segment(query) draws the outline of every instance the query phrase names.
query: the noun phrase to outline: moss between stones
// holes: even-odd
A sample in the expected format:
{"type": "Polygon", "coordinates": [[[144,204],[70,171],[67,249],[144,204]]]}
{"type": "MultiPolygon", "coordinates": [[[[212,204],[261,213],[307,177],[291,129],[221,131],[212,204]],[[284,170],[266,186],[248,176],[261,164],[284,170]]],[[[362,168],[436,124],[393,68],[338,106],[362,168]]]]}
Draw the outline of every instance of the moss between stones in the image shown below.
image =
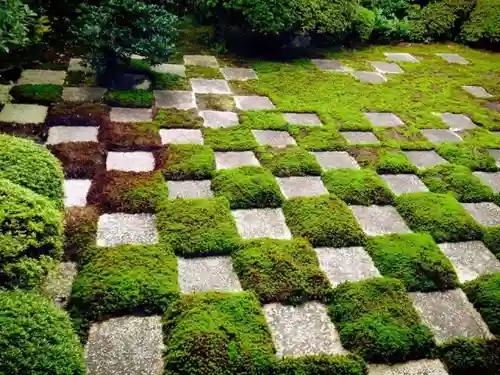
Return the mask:
{"type": "Polygon", "coordinates": [[[469,142],[483,148],[500,148],[500,136],[483,128],[477,127],[472,129],[468,129],[462,137],[465,142],[469,142]]]}
{"type": "Polygon", "coordinates": [[[288,146],[282,148],[264,147],[260,147],[257,151],[256,155],[259,159],[261,164],[272,171],[273,175],[280,177],[296,176],[321,175],[322,170],[315,157],[304,149],[294,146],[288,146]]]}
{"type": "Polygon", "coordinates": [[[70,86],[70,87],[74,86],[78,87],[85,86],[83,87],[94,86],[96,83],[96,78],[95,73],[91,72],[79,71],[68,71],[65,79],[64,86],[70,86]]]}
{"type": "Polygon", "coordinates": [[[491,252],[495,254],[498,259],[500,259],[500,226],[496,226],[494,227],[483,227],[483,242],[488,248],[491,252]]]}
{"type": "Polygon", "coordinates": [[[14,102],[21,103],[29,103],[45,105],[51,105],[51,104],[62,100],[62,86],[51,84],[25,84],[21,85],[17,85],[12,87],[9,94],[14,98],[14,102]]]}
{"type": "Polygon", "coordinates": [[[159,128],[203,128],[203,122],[202,118],[197,115],[194,111],[173,109],[162,109],[158,111],[152,124],[159,128]]]}
{"type": "Polygon", "coordinates": [[[375,128],[374,131],[377,137],[381,142],[385,146],[397,148],[401,148],[403,150],[429,150],[434,148],[434,145],[426,138],[423,135],[418,129],[411,128],[403,126],[396,126],[398,127],[375,128]]]}
{"type": "Polygon", "coordinates": [[[95,245],[98,226],[98,222],[100,213],[96,207],[90,206],[86,206],[84,207],[71,207],[67,209],[65,213],[64,238],[64,257],[66,261],[74,261],[79,262],[81,258],[91,247],[95,245]]]}
{"type": "Polygon", "coordinates": [[[320,127],[311,127],[289,126],[289,132],[295,139],[298,145],[309,151],[318,151],[343,150],[347,147],[347,142],[337,129],[324,126],[320,127]]]}
{"type": "Polygon", "coordinates": [[[116,91],[108,90],[104,96],[104,102],[111,106],[117,107],[140,108],[149,108],[153,106],[153,94],[151,91],[143,90],[134,90],[116,91]]]}
{"type": "Polygon", "coordinates": [[[487,150],[472,144],[464,143],[458,143],[451,142],[447,143],[444,143],[438,146],[436,150],[440,155],[451,163],[462,165],[474,170],[494,171],[497,170],[495,159],[489,154],[487,150]]]}
{"type": "Polygon", "coordinates": [[[302,357],[286,357],[279,361],[276,370],[276,375],[357,375],[362,375],[367,374],[368,370],[366,362],[360,357],[354,354],[350,353],[346,355],[334,355],[336,356],[322,354],[320,355],[310,355],[302,357]]]}
{"type": "Polygon", "coordinates": [[[46,123],[49,126],[60,126],[64,125],[69,126],[99,126],[108,122],[109,122],[109,107],[106,105],[93,103],[81,104],[77,104],[59,103],[50,108],[47,116],[46,123]]]}
{"type": "Polygon", "coordinates": [[[417,171],[417,167],[410,161],[404,153],[398,150],[394,150],[382,149],[379,154],[379,158],[374,166],[377,172],[381,174],[405,174],[414,173],[417,171]]]}
{"type": "Polygon", "coordinates": [[[273,111],[264,111],[251,110],[240,113],[240,123],[244,126],[254,129],[285,130],[288,128],[287,123],[284,118],[282,113],[273,111]]]}
{"type": "Polygon", "coordinates": [[[212,174],[215,170],[215,154],[212,148],[207,146],[186,144],[173,144],[168,146],[166,154],[166,158],[164,168],[166,179],[171,180],[205,179],[211,178],[212,174]]]}
{"type": "Polygon", "coordinates": [[[214,79],[224,79],[223,75],[219,69],[215,68],[200,66],[186,65],[186,78],[193,78],[214,79]]]}
{"type": "Polygon", "coordinates": [[[235,111],[236,107],[233,97],[228,95],[204,94],[196,94],[196,100],[197,106],[199,110],[229,111],[235,111]]]}
{"type": "Polygon", "coordinates": [[[99,140],[105,147],[108,151],[139,151],[137,150],[148,151],[158,149],[162,145],[159,133],[154,129],[150,127],[146,127],[136,124],[114,122],[103,125],[99,128],[99,140]]]}
{"type": "Polygon", "coordinates": [[[463,288],[469,299],[473,303],[474,307],[478,310],[489,327],[491,332],[496,335],[500,335],[500,273],[487,275],[481,277],[467,283],[463,287],[463,288]]]}
{"type": "Polygon", "coordinates": [[[253,150],[258,147],[258,145],[250,129],[240,126],[235,127],[225,128],[209,128],[203,129],[204,144],[212,148],[216,151],[242,151],[253,150]]]}
{"type": "Polygon", "coordinates": [[[445,364],[450,375],[497,375],[500,367],[500,341],[496,340],[487,341],[479,339],[469,339],[461,338],[446,343],[439,348],[439,357],[445,364]]]}
{"type": "Polygon", "coordinates": [[[187,91],[191,89],[190,85],[189,80],[184,77],[181,77],[175,74],[167,73],[151,72],[150,78],[152,81],[151,88],[154,90],[174,90],[187,91]]]}
{"type": "Polygon", "coordinates": [[[48,145],[49,150],[60,160],[63,166],[65,177],[69,179],[91,179],[98,172],[105,169],[105,162],[107,151],[99,144],[95,142],[75,142],[71,143],[64,143],[53,145],[48,145]]]}

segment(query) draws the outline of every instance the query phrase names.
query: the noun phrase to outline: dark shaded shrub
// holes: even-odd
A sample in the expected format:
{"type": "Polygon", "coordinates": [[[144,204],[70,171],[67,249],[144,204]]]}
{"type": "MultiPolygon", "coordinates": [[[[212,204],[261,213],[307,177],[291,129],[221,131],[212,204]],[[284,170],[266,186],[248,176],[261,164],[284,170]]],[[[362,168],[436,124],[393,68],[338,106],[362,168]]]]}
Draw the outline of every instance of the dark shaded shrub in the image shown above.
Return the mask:
{"type": "Polygon", "coordinates": [[[462,26],[461,38],[467,42],[472,43],[481,43],[498,48],[500,45],[500,1],[496,0],[477,0],[477,4],[469,18],[462,26]]]}

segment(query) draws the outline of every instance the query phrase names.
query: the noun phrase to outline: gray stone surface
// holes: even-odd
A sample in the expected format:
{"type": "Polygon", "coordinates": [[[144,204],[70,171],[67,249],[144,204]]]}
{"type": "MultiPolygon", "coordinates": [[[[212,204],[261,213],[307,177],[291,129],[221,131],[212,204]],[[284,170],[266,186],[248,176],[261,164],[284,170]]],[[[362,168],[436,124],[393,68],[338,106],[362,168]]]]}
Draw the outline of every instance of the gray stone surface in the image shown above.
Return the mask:
{"type": "Polygon", "coordinates": [[[319,152],[312,152],[320,166],[324,170],[339,168],[349,168],[358,169],[360,168],[356,160],[345,151],[323,151],[319,152]]]}
{"type": "Polygon", "coordinates": [[[468,242],[448,243],[438,244],[441,250],[451,261],[454,266],[460,281],[462,283],[472,280],[482,275],[500,272],[500,262],[488,249],[481,241],[466,241],[468,242]]]}
{"type": "Polygon", "coordinates": [[[482,202],[480,203],[462,203],[463,206],[471,215],[478,223],[484,226],[495,226],[500,225],[500,208],[495,204],[491,202],[482,202]]]}
{"type": "Polygon", "coordinates": [[[241,110],[255,110],[274,109],[275,107],[271,100],[267,97],[263,96],[234,96],[235,103],[237,108],[241,110]]]}
{"type": "Polygon", "coordinates": [[[152,109],[148,108],[130,108],[112,107],[110,113],[110,120],[113,122],[147,122],[152,121],[153,117],[152,109]]]}
{"type": "Polygon", "coordinates": [[[0,85],[0,103],[6,103],[10,102],[11,98],[9,93],[12,87],[12,85],[0,85]]]}
{"type": "Polygon", "coordinates": [[[243,166],[259,166],[260,164],[253,152],[249,151],[245,151],[241,152],[215,152],[216,166],[217,170],[235,168],[243,166]]]}
{"type": "Polygon", "coordinates": [[[324,271],[333,287],[343,282],[350,281],[359,281],[366,278],[381,276],[368,253],[361,247],[347,247],[343,248],[315,248],[321,269],[324,271]]]}
{"type": "Polygon", "coordinates": [[[392,127],[404,125],[403,121],[397,116],[393,113],[375,112],[368,112],[364,114],[373,126],[378,127],[392,127]]]}
{"type": "Polygon", "coordinates": [[[474,337],[485,338],[491,338],[492,336],[488,328],[477,311],[473,307],[461,289],[456,289],[443,292],[417,293],[409,293],[412,299],[415,307],[419,314],[424,324],[428,326],[434,334],[437,342],[440,343],[447,340],[459,337],[474,338],[474,337]]]}
{"type": "Polygon", "coordinates": [[[384,74],[399,74],[404,73],[404,72],[399,65],[393,62],[392,63],[380,61],[373,61],[375,62],[370,62],[370,63],[377,72],[384,74]]]}
{"type": "Polygon", "coordinates": [[[168,181],[168,190],[169,198],[210,198],[214,196],[211,190],[211,180],[185,180],[183,181],[168,181]]]}
{"type": "Polygon", "coordinates": [[[348,143],[355,144],[375,144],[380,143],[379,139],[372,133],[370,132],[352,131],[350,132],[341,132],[342,136],[347,139],[348,143]]]}
{"type": "Polygon", "coordinates": [[[436,55],[440,57],[449,63],[461,64],[466,65],[464,64],[469,64],[469,61],[461,56],[457,54],[449,53],[437,53],[436,55]]]}
{"type": "Polygon", "coordinates": [[[108,89],[97,87],[64,87],[62,96],[64,101],[73,102],[87,102],[100,101],[103,97],[107,90],[108,89]]]}
{"type": "Polygon", "coordinates": [[[393,206],[381,206],[373,205],[371,206],[349,206],[359,224],[366,234],[371,236],[395,233],[407,233],[411,232],[403,219],[393,206]]]}
{"type": "Polygon", "coordinates": [[[153,153],[149,152],[139,151],[133,152],[108,152],[106,163],[107,170],[117,170],[135,172],[144,172],[153,171],[155,166],[155,161],[153,153]]]}
{"type": "Polygon", "coordinates": [[[292,237],[289,229],[286,224],[285,218],[281,208],[268,208],[264,209],[231,210],[231,213],[235,220],[238,231],[243,239],[264,238],[285,239],[289,239],[292,237]]]}
{"type": "Polygon", "coordinates": [[[375,364],[369,365],[368,375],[448,375],[448,373],[440,360],[423,359],[421,360],[411,361],[404,363],[392,365],[392,366],[380,364],[375,364]]]}
{"type": "Polygon", "coordinates": [[[446,142],[462,142],[462,140],[457,134],[450,130],[446,129],[421,129],[422,134],[430,141],[433,143],[438,144],[446,142]]]}
{"type": "Polygon", "coordinates": [[[78,179],[69,179],[64,181],[64,188],[65,198],[64,203],[65,207],[80,206],[85,206],[87,203],[87,195],[91,185],[92,180],[78,179]]]}
{"type": "Polygon", "coordinates": [[[397,195],[405,193],[425,192],[429,191],[425,184],[420,180],[418,176],[411,174],[401,174],[399,175],[382,175],[380,176],[389,186],[392,191],[397,195]]]}
{"type": "Polygon", "coordinates": [[[448,162],[440,156],[434,151],[430,150],[431,151],[406,151],[405,153],[409,160],[418,168],[426,168],[448,162]]]}
{"type": "Polygon", "coordinates": [[[279,357],[312,355],[317,354],[347,354],[346,350],[342,347],[339,336],[334,325],[327,314],[327,310],[325,306],[317,302],[309,302],[298,306],[286,306],[276,303],[264,305],[263,308],[277,351],[277,356],[279,357]]]}
{"type": "Polygon", "coordinates": [[[98,224],[97,239],[97,246],[115,246],[127,244],[156,244],[158,241],[158,234],[156,228],[156,219],[154,215],[148,214],[135,214],[116,213],[112,214],[104,214],[100,216],[98,224]]]}
{"type": "Polygon", "coordinates": [[[164,73],[172,74],[183,77],[187,76],[186,75],[186,69],[184,65],[182,64],[160,64],[153,66],[152,69],[154,72],[161,73],[166,74],[164,73]]]}
{"type": "Polygon", "coordinates": [[[209,110],[199,111],[199,115],[203,118],[204,122],[204,126],[210,128],[225,128],[235,126],[239,124],[238,114],[233,112],[217,111],[209,110]]]}
{"type": "Polygon", "coordinates": [[[184,61],[185,65],[191,65],[209,67],[214,68],[218,68],[219,66],[217,60],[214,56],[202,55],[185,55],[184,57],[184,61]]]}
{"type": "Polygon", "coordinates": [[[220,69],[225,79],[228,80],[246,81],[252,79],[258,79],[257,75],[253,69],[243,68],[222,68],[220,69]]]}
{"type": "Polygon", "coordinates": [[[470,118],[462,114],[446,113],[442,113],[441,117],[445,124],[447,124],[450,129],[457,130],[471,129],[477,126],[472,122],[470,118]]]}
{"type": "Polygon", "coordinates": [[[156,106],[162,108],[172,108],[186,110],[196,108],[196,99],[194,93],[191,91],[179,91],[157,90],[153,90],[156,106]]]}
{"type": "Polygon", "coordinates": [[[4,105],[4,106],[0,113],[0,122],[14,123],[21,124],[39,124],[44,122],[48,111],[48,107],[34,104],[11,104],[9,103],[4,105]]]}
{"type": "Polygon", "coordinates": [[[412,55],[408,53],[384,53],[384,54],[388,60],[398,62],[405,62],[418,63],[419,61],[412,55]]]}
{"type": "Polygon", "coordinates": [[[355,71],[352,73],[357,80],[363,83],[377,84],[381,84],[387,82],[387,81],[386,77],[382,74],[377,72],[361,71],[355,71]]]}
{"type": "Polygon", "coordinates": [[[162,357],[164,346],[161,320],[160,316],[141,317],[131,316],[124,316],[101,322],[93,323],[90,329],[85,353],[87,368],[87,375],[161,375],[163,371],[163,361],[162,357]]]}
{"type": "Polygon", "coordinates": [[[486,172],[478,171],[473,173],[480,178],[483,183],[491,187],[495,193],[499,193],[500,191],[500,172],[486,172]]]}
{"type": "Polygon", "coordinates": [[[92,72],[92,68],[90,66],[86,66],[84,63],[83,59],[79,58],[71,58],[69,62],[68,71],[82,71],[88,73],[88,72],[92,72]]]}
{"type": "MultiPolygon", "coordinates": [[[[500,167],[500,149],[488,149],[488,151],[493,158],[495,159],[496,163],[497,166],[500,167]]],[[[0,114],[0,119],[1,117],[1,112],[0,114]]]]}
{"type": "Polygon", "coordinates": [[[43,288],[44,293],[51,297],[55,304],[60,307],[65,307],[67,304],[71,293],[73,281],[77,274],[77,267],[76,263],[70,262],[61,262],[58,266],[47,278],[43,288]]]}
{"type": "Polygon", "coordinates": [[[352,70],[351,69],[341,64],[340,61],[333,59],[312,59],[313,63],[317,65],[321,70],[329,72],[349,72],[352,70]]]}
{"type": "Polygon", "coordinates": [[[162,144],[204,144],[203,136],[201,130],[197,129],[160,129],[159,134],[160,135],[162,144]]]}
{"type": "Polygon", "coordinates": [[[289,199],[294,197],[309,196],[315,196],[319,195],[328,194],[328,192],[319,176],[311,176],[299,177],[293,176],[295,177],[282,177],[284,178],[275,177],[285,198],[289,199]]]}
{"type": "Polygon", "coordinates": [[[66,71],[62,70],[47,70],[27,69],[22,72],[20,78],[17,82],[17,84],[50,84],[61,85],[64,83],[66,76],[66,71]]]}
{"type": "Polygon", "coordinates": [[[475,97],[480,98],[488,98],[493,97],[493,95],[487,92],[483,87],[477,86],[463,86],[461,87],[475,97]]]}
{"type": "Polygon", "coordinates": [[[194,93],[203,94],[231,94],[231,90],[226,80],[212,79],[205,79],[195,78],[190,80],[191,85],[194,93]]]}
{"type": "Polygon", "coordinates": [[[313,113],[284,113],[283,115],[287,123],[294,125],[320,126],[323,124],[317,115],[313,113]]]}
{"type": "Polygon", "coordinates": [[[231,257],[227,256],[210,256],[212,257],[189,258],[178,257],[179,286],[182,293],[196,292],[204,292],[212,290],[220,291],[237,292],[242,290],[238,277],[234,271],[232,264],[231,257]]]}
{"type": "Polygon", "coordinates": [[[257,141],[261,145],[269,145],[275,147],[285,147],[289,145],[296,145],[295,139],[287,132],[285,131],[261,130],[252,130],[252,132],[257,141]]]}
{"type": "Polygon", "coordinates": [[[98,127],[82,126],[55,126],[49,128],[48,132],[48,136],[46,144],[55,144],[71,142],[98,142],[98,127]]]}

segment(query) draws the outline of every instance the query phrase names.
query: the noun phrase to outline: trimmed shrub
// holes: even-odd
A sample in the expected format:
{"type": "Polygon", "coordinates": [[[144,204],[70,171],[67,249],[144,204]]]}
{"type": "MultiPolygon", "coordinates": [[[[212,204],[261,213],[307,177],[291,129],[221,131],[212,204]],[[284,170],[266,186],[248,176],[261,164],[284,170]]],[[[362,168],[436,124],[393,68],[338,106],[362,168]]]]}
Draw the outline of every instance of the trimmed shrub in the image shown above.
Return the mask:
{"type": "Polygon", "coordinates": [[[238,126],[239,127],[219,128],[205,128],[203,131],[204,144],[210,147],[216,151],[242,151],[253,150],[258,147],[258,145],[250,129],[238,126]]]}
{"type": "Polygon", "coordinates": [[[460,143],[448,142],[439,145],[436,150],[440,155],[451,163],[465,166],[473,170],[493,171],[497,170],[495,159],[491,156],[487,150],[469,143],[460,143]]]}
{"type": "Polygon", "coordinates": [[[131,90],[117,91],[109,90],[104,94],[104,99],[105,103],[111,106],[116,107],[141,108],[149,108],[153,106],[153,94],[151,91],[141,90],[131,90]]]}
{"type": "Polygon", "coordinates": [[[500,42],[500,1],[496,0],[477,0],[476,5],[469,19],[462,26],[461,38],[470,43],[483,43],[493,45],[498,45],[500,42]]]}
{"type": "Polygon", "coordinates": [[[83,353],[83,348],[77,336],[73,331],[71,324],[66,312],[60,309],[47,299],[34,293],[23,292],[19,291],[5,292],[0,291],[0,374],[31,374],[82,375],[86,374],[83,353]]]}
{"type": "Polygon", "coordinates": [[[22,103],[30,103],[46,105],[50,105],[55,102],[62,100],[62,86],[51,84],[25,84],[13,86],[9,93],[13,97],[15,102],[22,103]]]}
{"type": "Polygon", "coordinates": [[[162,146],[161,137],[156,129],[133,123],[126,123],[114,122],[103,125],[99,128],[99,140],[105,147],[109,151],[136,151],[140,150],[145,151],[151,151],[159,148],[162,146]]]}
{"type": "Polygon", "coordinates": [[[478,310],[489,327],[491,332],[496,335],[500,334],[500,273],[496,273],[498,274],[486,275],[464,284],[463,288],[469,299],[477,310],[478,310]]]}
{"type": "Polygon", "coordinates": [[[164,169],[166,180],[210,179],[215,169],[215,154],[212,148],[203,145],[181,144],[173,144],[168,146],[164,169]]]}
{"type": "Polygon", "coordinates": [[[109,107],[103,104],[93,103],[73,104],[75,103],[58,103],[50,108],[46,120],[46,124],[49,126],[99,126],[108,122],[109,122],[109,107]]]}
{"type": "Polygon", "coordinates": [[[263,166],[271,170],[272,174],[279,177],[316,175],[321,175],[322,170],[315,157],[304,149],[294,146],[288,146],[283,148],[263,147],[258,149],[256,154],[263,166]]]}
{"type": "Polygon", "coordinates": [[[350,353],[346,355],[309,355],[302,357],[285,357],[277,363],[276,375],[357,375],[363,375],[367,373],[367,365],[363,359],[355,354],[350,353]]]}
{"type": "Polygon", "coordinates": [[[65,178],[73,179],[92,179],[95,174],[100,171],[105,169],[105,163],[107,151],[99,143],[93,142],[73,142],[71,143],[63,143],[52,145],[48,145],[49,150],[59,159],[63,166],[65,178]]]}
{"type": "Polygon", "coordinates": [[[347,142],[337,129],[323,126],[321,127],[308,127],[290,126],[289,130],[295,139],[299,147],[303,148],[309,151],[319,151],[342,150],[346,148],[347,142]]]}
{"type": "Polygon", "coordinates": [[[197,115],[197,113],[188,110],[170,109],[160,109],[156,115],[153,124],[157,125],[161,128],[203,128],[203,119],[197,115]]]}
{"type": "Polygon", "coordinates": [[[446,364],[449,375],[497,375],[500,367],[500,341],[496,340],[487,341],[479,339],[470,339],[460,338],[446,343],[439,348],[439,358],[446,364]]]}
{"type": "Polygon", "coordinates": [[[83,207],[71,207],[67,209],[65,213],[64,238],[64,256],[65,260],[79,262],[83,255],[88,252],[91,247],[95,245],[98,226],[98,222],[100,213],[96,207],[88,206],[83,207]]]}

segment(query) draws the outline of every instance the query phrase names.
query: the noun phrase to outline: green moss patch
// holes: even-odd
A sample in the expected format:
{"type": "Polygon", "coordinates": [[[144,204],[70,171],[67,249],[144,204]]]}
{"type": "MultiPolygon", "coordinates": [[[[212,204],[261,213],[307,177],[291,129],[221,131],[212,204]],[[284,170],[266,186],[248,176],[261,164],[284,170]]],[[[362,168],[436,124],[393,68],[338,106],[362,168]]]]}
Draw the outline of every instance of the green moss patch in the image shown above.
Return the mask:
{"type": "Polygon", "coordinates": [[[286,121],[283,116],[282,112],[264,111],[251,110],[240,113],[240,123],[244,126],[246,126],[252,129],[275,130],[286,130],[288,126],[286,121]]]}
{"type": "Polygon", "coordinates": [[[489,327],[491,332],[496,335],[500,334],[500,273],[487,275],[481,277],[467,283],[463,287],[463,288],[469,299],[473,304],[477,311],[478,310],[489,327]]]}
{"type": "Polygon", "coordinates": [[[333,374],[340,375],[362,375],[367,373],[367,365],[363,359],[355,354],[350,353],[346,355],[310,355],[302,357],[286,357],[279,361],[275,373],[278,375],[329,375],[333,374]]]}
{"type": "Polygon", "coordinates": [[[227,95],[205,94],[196,94],[196,100],[197,106],[199,110],[229,111],[234,111],[236,108],[235,102],[232,96],[227,95]]]}
{"type": "Polygon", "coordinates": [[[487,341],[479,339],[468,339],[456,339],[443,345],[439,349],[439,356],[446,366],[450,375],[497,375],[500,367],[500,340],[493,340],[487,341]]]}
{"type": "Polygon", "coordinates": [[[417,168],[408,158],[402,151],[390,149],[382,149],[379,154],[378,159],[373,167],[375,168],[378,173],[383,174],[404,174],[415,173],[417,170],[417,168]]]}
{"type": "Polygon", "coordinates": [[[263,166],[271,170],[274,175],[279,177],[296,176],[321,175],[322,170],[315,157],[304,149],[294,146],[288,146],[283,148],[263,147],[259,148],[256,154],[263,166]]]}
{"type": "Polygon", "coordinates": [[[70,87],[74,86],[78,87],[85,86],[83,87],[90,86],[95,86],[96,82],[96,78],[95,73],[91,72],[79,71],[68,71],[65,79],[64,86],[70,86],[70,87]]]}
{"type": "Polygon", "coordinates": [[[157,149],[162,145],[159,133],[154,129],[150,127],[145,127],[138,124],[133,124],[117,122],[108,123],[100,127],[99,132],[99,141],[110,151],[136,151],[140,150],[147,151],[157,149]]]}
{"type": "Polygon", "coordinates": [[[81,258],[89,249],[95,245],[96,241],[96,237],[100,212],[95,206],[86,206],[84,207],[71,207],[65,210],[64,225],[64,259],[67,261],[75,261],[79,262],[81,258]]]}
{"type": "Polygon", "coordinates": [[[62,86],[50,84],[25,84],[21,85],[17,85],[12,87],[9,94],[14,98],[14,102],[21,103],[29,103],[45,105],[51,105],[51,104],[62,100],[62,86]]]}
{"type": "Polygon", "coordinates": [[[239,126],[234,127],[224,128],[207,128],[203,129],[204,144],[212,148],[216,151],[240,151],[253,150],[258,147],[258,145],[250,129],[239,126]]]}
{"type": "Polygon", "coordinates": [[[202,66],[186,65],[186,78],[192,78],[215,79],[224,79],[224,77],[220,70],[216,68],[206,67],[202,66]]]}
{"type": "Polygon", "coordinates": [[[396,148],[400,148],[403,150],[429,150],[434,148],[434,145],[417,129],[401,126],[395,126],[397,127],[375,128],[374,130],[377,137],[383,145],[396,148]]]}
{"type": "Polygon", "coordinates": [[[438,146],[437,151],[440,155],[451,163],[467,166],[469,168],[475,170],[493,171],[497,170],[495,159],[489,154],[487,150],[473,144],[463,143],[455,143],[451,142],[449,143],[444,143],[438,146]]]}
{"type": "Polygon", "coordinates": [[[468,129],[465,134],[461,135],[465,142],[469,142],[475,144],[480,147],[487,148],[500,148],[500,136],[483,128],[477,127],[472,129],[468,129]]]}
{"type": "Polygon", "coordinates": [[[189,80],[184,77],[181,77],[175,74],[167,73],[151,72],[150,77],[151,81],[151,88],[154,90],[174,90],[187,91],[191,89],[190,85],[189,80]]]}
{"type": "Polygon", "coordinates": [[[212,148],[207,146],[186,144],[174,144],[168,146],[164,168],[165,175],[167,179],[174,180],[201,179],[207,179],[211,178],[212,174],[215,170],[215,154],[212,148]]]}
{"type": "Polygon", "coordinates": [[[149,108],[153,106],[153,94],[151,91],[143,90],[134,90],[116,91],[108,90],[104,96],[104,102],[111,106],[117,107],[140,108],[149,108]]]}
{"type": "Polygon", "coordinates": [[[63,125],[70,126],[99,126],[108,122],[109,122],[109,108],[107,105],[94,103],[79,104],[59,103],[50,108],[46,120],[46,124],[49,126],[59,126],[63,125]]]}
{"type": "Polygon", "coordinates": [[[162,109],[158,111],[152,124],[159,128],[203,128],[203,119],[197,115],[194,111],[174,109],[162,109]]]}
{"type": "Polygon", "coordinates": [[[500,226],[497,226],[493,227],[484,227],[483,230],[483,242],[488,248],[491,252],[495,254],[498,259],[500,259],[500,226]]]}
{"type": "Polygon", "coordinates": [[[93,142],[75,142],[73,143],[64,143],[53,145],[48,145],[49,150],[59,159],[63,166],[65,177],[69,179],[91,179],[98,172],[105,169],[106,151],[99,143],[93,142]]]}
{"type": "Polygon", "coordinates": [[[290,134],[294,137],[299,146],[311,151],[319,151],[342,150],[346,149],[347,142],[337,129],[323,126],[321,127],[310,127],[290,126],[289,129],[290,134]]]}

